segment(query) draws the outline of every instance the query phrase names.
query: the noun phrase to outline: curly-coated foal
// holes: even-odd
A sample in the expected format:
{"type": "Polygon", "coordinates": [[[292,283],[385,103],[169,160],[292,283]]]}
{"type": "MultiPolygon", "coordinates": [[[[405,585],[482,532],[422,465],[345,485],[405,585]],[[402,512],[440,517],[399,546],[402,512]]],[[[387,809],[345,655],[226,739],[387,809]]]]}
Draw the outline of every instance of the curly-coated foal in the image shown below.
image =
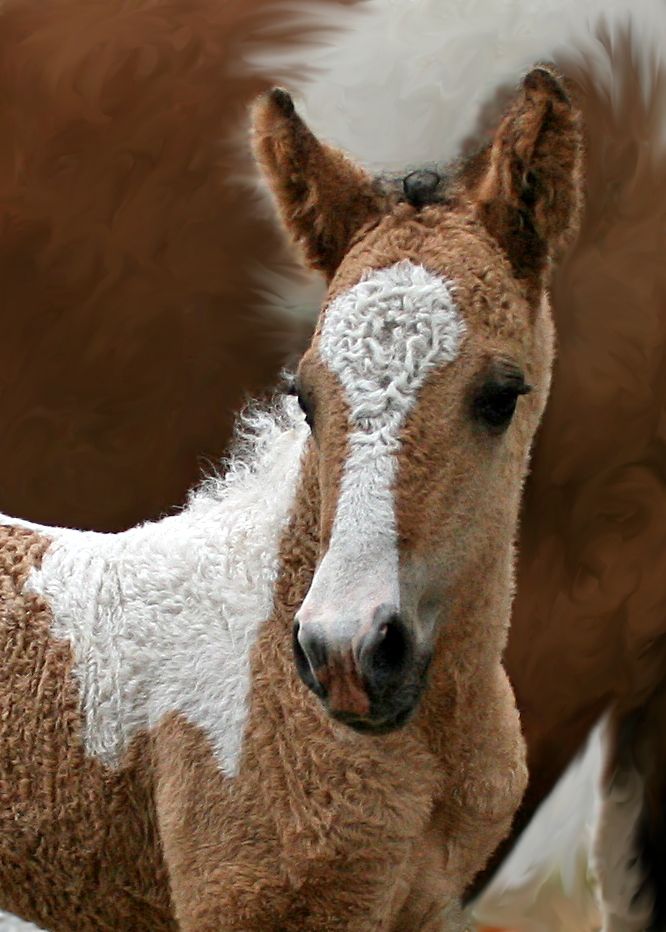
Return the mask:
{"type": "Polygon", "coordinates": [[[2,673],[0,731],[0,905],[52,929],[213,930],[410,930],[455,928],[456,900],[508,830],[525,785],[524,749],[514,699],[501,663],[512,595],[513,541],[530,444],[546,400],[554,346],[547,290],[551,260],[575,227],[581,195],[581,145],[578,112],[556,75],[541,67],[529,73],[486,151],[444,176],[418,171],[397,184],[376,181],[308,132],[285,91],[276,90],[255,109],[255,147],[286,227],[331,285],[314,337],[288,396],[273,410],[253,414],[245,443],[222,479],[203,486],[180,514],[115,535],[52,529],[6,520],[0,550],[2,673]]]}

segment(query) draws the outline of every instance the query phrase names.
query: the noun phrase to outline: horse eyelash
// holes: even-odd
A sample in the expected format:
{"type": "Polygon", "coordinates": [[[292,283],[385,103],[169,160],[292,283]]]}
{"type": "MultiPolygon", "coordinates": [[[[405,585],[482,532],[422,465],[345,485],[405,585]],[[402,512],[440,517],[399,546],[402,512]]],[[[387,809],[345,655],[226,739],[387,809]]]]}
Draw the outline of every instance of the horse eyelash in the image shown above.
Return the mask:
{"type": "Polygon", "coordinates": [[[533,386],[522,379],[516,387],[517,395],[521,396],[529,394],[533,390],[533,386]]]}

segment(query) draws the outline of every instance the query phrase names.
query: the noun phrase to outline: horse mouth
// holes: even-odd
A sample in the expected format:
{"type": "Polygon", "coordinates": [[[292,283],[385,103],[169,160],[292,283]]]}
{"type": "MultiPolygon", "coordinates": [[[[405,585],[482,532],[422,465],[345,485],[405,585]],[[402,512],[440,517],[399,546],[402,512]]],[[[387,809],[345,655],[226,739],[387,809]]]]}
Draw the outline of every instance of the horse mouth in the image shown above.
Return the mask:
{"type": "Polygon", "coordinates": [[[396,714],[388,718],[371,719],[360,717],[351,713],[341,712],[330,713],[332,718],[336,721],[363,735],[378,736],[389,734],[405,726],[412,716],[416,707],[411,707],[402,710],[396,714]]]}

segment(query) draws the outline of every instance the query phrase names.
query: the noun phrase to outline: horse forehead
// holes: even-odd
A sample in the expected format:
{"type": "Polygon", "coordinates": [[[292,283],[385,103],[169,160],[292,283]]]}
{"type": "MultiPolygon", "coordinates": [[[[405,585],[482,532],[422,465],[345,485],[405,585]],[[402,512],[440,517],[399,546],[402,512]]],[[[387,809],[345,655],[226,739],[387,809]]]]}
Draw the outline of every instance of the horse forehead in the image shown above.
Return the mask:
{"type": "Polygon", "coordinates": [[[329,369],[339,378],[352,405],[373,393],[385,393],[387,402],[401,398],[407,403],[432,369],[455,360],[467,329],[455,299],[456,285],[450,280],[408,260],[404,260],[391,266],[366,272],[356,284],[334,298],[325,311],[319,339],[319,354],[329,369]]]}

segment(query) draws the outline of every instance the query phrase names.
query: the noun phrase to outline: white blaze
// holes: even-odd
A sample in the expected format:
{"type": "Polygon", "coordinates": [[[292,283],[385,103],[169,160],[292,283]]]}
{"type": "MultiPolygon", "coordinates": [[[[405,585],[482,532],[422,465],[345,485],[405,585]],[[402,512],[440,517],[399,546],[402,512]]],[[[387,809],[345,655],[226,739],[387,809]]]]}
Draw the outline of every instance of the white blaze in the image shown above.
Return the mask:
{"type": "Polygon", "coordinates": [[[370,271],[346,293],[334,299],[326,311],[319,344],[321,358],[340,381],[350,410],[349,454],[344,466],[330,544],[298,617],[304,622],[335,623],[335,636],[350,638],[362,615],[387,602],[399,608],[397,532],[393,489],[396,475],[399,434],[429,372],[456,359],[465,328],[454,301],[452,283],[406,260],[388,268],[370,271]]]}

